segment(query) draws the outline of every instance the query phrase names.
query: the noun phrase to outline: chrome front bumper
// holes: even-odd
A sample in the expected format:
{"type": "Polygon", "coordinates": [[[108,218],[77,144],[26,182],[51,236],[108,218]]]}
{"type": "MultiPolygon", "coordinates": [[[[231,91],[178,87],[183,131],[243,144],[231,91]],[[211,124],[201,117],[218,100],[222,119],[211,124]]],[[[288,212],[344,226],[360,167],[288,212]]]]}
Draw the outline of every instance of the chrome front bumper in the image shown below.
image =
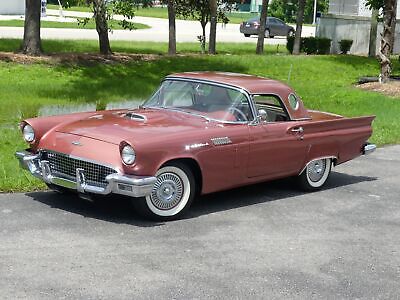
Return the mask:
{"type": "Polygon", "coordinates": [[[363,146],[362,153],[363,155],[367,155],[370,154],[376,150],[376,146],[375,144],[367,143],[363,146]]]}
{"type": "Polygon", "coordinates": [[[108,183],[106,187],[102,187],[88,184],[85,179],[85,170],[80,168],[76,168],[76,176],[75,180],[71,180],[71,178],[65,178],[59,175],[52,174],[50,167],[49,162],[45,160],[41,160],[39,154],[33,154],[27,151],[18,151],[15,154],[19,161],[21,167],[29,171],[34,176],[40,179],[46,183],[71,189],[76,190],[80,193],[89,193],[107,195],[112,193],[135,197],[143,197],[150,194],[156,181],[156,177],[150,176],[142,176],[124,175],[116,173],[108,175],[105,179],[108,183]]]}

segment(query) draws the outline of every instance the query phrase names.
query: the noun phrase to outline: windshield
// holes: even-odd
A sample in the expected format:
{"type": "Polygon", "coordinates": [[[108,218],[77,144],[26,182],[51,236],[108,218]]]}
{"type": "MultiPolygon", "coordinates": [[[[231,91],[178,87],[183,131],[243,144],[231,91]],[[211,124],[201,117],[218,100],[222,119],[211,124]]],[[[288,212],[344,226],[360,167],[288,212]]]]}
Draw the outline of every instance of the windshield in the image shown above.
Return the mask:
{"type": "Polygon", "coordinates": [[[249,103],[247,97],[241,92],[232,88],[218,86],[210,84],[177,80],[165,80],[157,91],[149,100],[144,103],[143,107],[151,107],[175,110],[198,115],[211,119],[229,122],[246,122],[253,119],[249,103]]]}

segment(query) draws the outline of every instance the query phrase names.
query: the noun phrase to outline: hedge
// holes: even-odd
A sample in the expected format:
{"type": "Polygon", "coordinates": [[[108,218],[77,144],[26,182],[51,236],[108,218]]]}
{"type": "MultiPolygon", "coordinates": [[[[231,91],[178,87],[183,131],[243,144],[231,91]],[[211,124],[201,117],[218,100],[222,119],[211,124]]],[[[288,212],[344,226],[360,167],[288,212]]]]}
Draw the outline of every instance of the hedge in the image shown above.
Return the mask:
{"type": "MultiPolygon", "coordinates": [[[[306,37],[305,38],[301,38],[300,51],[301,52],[308,54],[329,54],[331,46],[331,39],[326,38],[306,37]]],[[[291,54],[293,53],[294,41],[295,37],[288,37],[287,40],[287,49],[291,54]]]]}

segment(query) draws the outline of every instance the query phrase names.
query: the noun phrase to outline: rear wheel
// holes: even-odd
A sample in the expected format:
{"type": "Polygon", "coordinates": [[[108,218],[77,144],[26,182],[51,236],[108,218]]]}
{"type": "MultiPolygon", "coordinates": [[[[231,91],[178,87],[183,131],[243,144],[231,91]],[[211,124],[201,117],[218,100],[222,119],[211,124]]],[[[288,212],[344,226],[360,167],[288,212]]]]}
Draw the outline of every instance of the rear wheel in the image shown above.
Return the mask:
{"type": "Polygon", "coordinates": [[[308,191],[312,191],[319,190],[326,182],[330,174],[331,170],[332,163],[332,159],[328,158],[324,159],[317,159],[309,162],[303,172],[299,175],[298,180],[300,186],[303,190],[308,191]]]}
{"type": "Polygon", "coordinates": [[[245,37],[250,37],[250,34],[244,34],[245,37]]]}
{"type": "Polygon", "coordinates": [[[271,30],[267,29],[265,31],[265,38],[270,38],[270,31],[271,30]]]}
{"type": "Polygon", "coordinates": [[[192,171],[185,164],[179,163],[174,163],[160,168],[156,174],[157,180],[150,195],[139,199],[132,199],[132,202],[137,211],[144,216],[156,220],[166,221],[176,219],[182,216],[189,208],[195,196],[195,181],[192,171]]]}

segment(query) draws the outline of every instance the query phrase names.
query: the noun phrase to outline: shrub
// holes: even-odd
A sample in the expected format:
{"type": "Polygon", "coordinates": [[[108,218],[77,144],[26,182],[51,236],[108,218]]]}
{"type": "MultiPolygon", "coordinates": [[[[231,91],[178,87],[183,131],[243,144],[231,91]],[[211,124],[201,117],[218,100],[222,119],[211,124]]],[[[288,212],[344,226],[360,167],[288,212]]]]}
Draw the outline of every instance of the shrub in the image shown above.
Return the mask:
{"type": "Polygon", "coordinates": [[[290,54],[294,53],[293,52],[294,45],[294,41],[295,37],[293,36],[289,37],[287,37],[287,43],[286,47],[290,54]]]}
{"type": "MultiPolygon", "coordinates": [[[[307,54],[328,54],[330,51],[331,44],[331,40],[327,38],[326,38],[305,37],[307,38],[301,38],[300,52],[304,52],[307,54]]],[[[286,47],[288,51],[292,54],[293,53],[294,43],[294,37],[288,37],[287,39],[287,43],[286,47]]]]}
{"type": "Polygon", "coordinates": [[[331,39],[327,38],[318,38],[317,41],[318,54],[328,54],[330,53],[331,45],[331,39]]]}
{"type": "Polygon", "coordinates": [[[303,42],[301,43],[303,47],[303,51],[307,54],[316,54],[318,49],[318,42],[317,38],[312,37],[308,37],[306,38],[302,38],[303,40],[303,42]]]}
{"type": "Polygon", "coordinates": [[[339,42],[340,50],[342,54],[347,54],[349,52],[353,42],[353,40],[344,39],[339,42]]]}

